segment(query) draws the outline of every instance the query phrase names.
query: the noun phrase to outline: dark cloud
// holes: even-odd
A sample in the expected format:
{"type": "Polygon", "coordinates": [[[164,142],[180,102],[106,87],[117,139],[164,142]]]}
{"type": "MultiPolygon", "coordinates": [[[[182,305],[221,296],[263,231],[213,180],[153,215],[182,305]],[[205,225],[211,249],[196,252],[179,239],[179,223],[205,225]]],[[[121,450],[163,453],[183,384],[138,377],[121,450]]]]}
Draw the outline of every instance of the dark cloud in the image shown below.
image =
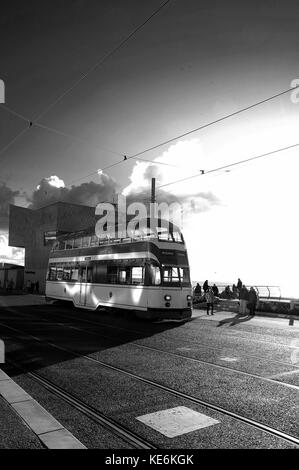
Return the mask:
{"type": "Polygon", "coordinates": [[[14,204],[15,201],[15,197],[19,195],[20,193],[19,191],[15,191],[10,188],[5,184],[7,183],[1,183],[0,186],[0,229],[4,229],[5,231],[8,227],[9,213],[9,206],[10,204],[14,204]]]}
{"type": "Polygon", "coordinates": [[[99,183],[92,182],[84,183],[78,186],[73,185],[71,188],[54,186],[53,183],[60,181],[58,177],[43,178],[37,188],[28,199],[30,202],[29,208],[36,209],[60,201],[85,205],[90,206],[95,206],[102,201],[111,201],[116,189],[116,183],[114,179],[102,173],[99,177],[99,183]]]}

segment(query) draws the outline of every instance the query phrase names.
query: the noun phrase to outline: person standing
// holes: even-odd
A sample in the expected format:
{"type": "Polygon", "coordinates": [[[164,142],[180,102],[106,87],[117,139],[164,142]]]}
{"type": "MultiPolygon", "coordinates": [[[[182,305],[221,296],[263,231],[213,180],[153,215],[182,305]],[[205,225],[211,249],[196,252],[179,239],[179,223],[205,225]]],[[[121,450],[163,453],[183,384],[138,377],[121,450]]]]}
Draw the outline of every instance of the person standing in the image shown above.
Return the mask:
{"type": "Polygon", "coordinates": [[[199,283],[197,283],[194,291],[195,295],[200,296],[201,296],[201,287],[199,283]]]}
{"type": "Polygon", "coordinates": [[[252,286],[248,294],[248,307],[250,311],[250,315],[254,317],[255,313],[257,302],[257,296],[256,292],[252,286]]]}
{"type": "Polygon", "coordinates": [[[37,280],[35,284],[36,293],[39,294],[39,281],[37,280]]]}
{"type": "Polygon", "coordinates": [[[238,292],[240,293],[241,290],[243,285],[241,280],[242,279],[238,278],[237,287],[238,292]]]}
{"type": "Polygon", "coordinates": [[[247,304],[249,297],[249,293],[245,285],[242,285],[242,287],[239,293],[240,306],[239,311],[240,314],[246,314],[247,304]]]}
{"type": "Polygon", "coordinates": [[[203,290],[205,294],[209,289],[208,280],[206,280],[203,285],[203,290]]]}
{"type": "Polygon", "coordinates": [[[207,315],[209,315],[210,307],[211,309],[211,315],[215,315],[213,314],[214,306],[214,293],[212,288],[210,287],[209,287],[205,294],[205,296],[207,304],[207,315]]]}
{"type": "Polygon", "coordinates": [[[212,288],[215,298],[216,297],[219,295],[219,290],[215,283],[214,284],[212,288]]]}

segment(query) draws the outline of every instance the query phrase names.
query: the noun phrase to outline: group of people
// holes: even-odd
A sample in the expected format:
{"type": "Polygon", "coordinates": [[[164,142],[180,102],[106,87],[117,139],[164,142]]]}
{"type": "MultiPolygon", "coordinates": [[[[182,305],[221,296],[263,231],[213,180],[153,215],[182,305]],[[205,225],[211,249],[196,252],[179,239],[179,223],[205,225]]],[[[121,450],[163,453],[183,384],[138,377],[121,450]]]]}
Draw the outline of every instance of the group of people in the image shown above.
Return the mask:
{"type": "MultiPolygon", "coordinates": [[[[9,279],[5,279],[3,287],[4,290],[8,292],[8,291],[12,291],[14,288],[14,281],[13,279],[7,280],[9,279]]],[[[0,290],[2,287],[2,283],[0,279],[0,290]]]]}
{"type": "Polygon", "coordinates": [[[207,311],[207,315],[211,314],[213,316],[214,308],[215,297],[219,297],[227,299],[233,299],[239,298],[239,314],[246,314],[248,308],[251,316],[254,316],[255,314],[258,297],[256,292],[252,286],[249,291],[239,278],[238,279],[237,285],[233,284],[231,291],[230,286],[226,286],[223,292],[219,295],[219,290],[215,283],[212,287],[208,285],[208,280],[205,281],[202,288],[198,282],[194,291],[195,297],[202,297],[206,301],[207,311]]]}
{"type": "Polygon", "coordinates": [[[38,295],[39,291],[39,282],[38,280],[35,282],[28,280],[27,279],[26,288],[26,289],[28,293],[32,293],[36,292],[38,295]]]}

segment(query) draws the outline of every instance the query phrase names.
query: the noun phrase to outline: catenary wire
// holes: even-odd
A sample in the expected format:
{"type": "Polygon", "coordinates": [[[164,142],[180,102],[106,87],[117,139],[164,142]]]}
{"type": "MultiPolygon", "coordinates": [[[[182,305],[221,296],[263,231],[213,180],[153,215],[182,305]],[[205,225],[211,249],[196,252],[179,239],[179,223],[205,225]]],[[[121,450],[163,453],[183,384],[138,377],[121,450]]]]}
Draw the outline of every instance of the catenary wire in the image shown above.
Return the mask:
{"type": "Polygon", "coordinates": [[[158,186],[157,185],[157,189],[163,188],[168,186],[186,181],[201,176],[214,172],[218,171],[235,166],[248,162],[259,159],[264,157],[271,156],[277,153],[288,150],[294,148],[299,147],[299,143],[297,143],[284,147],[265,153],[252,157],[242,160],[229,164],[216,168],[206,171],[204,171],[204,173],[192,175],[188,177],[184,178],[171,182],[158,186]]]}
{"type": "MultiPolygon", "coordinates": [[[[150,151],[158,148],[166,144],[206,128],[216,124],[232,117],[240,114],[246,111],[256,107],[260,105],[290,92],[294,90],[299,87],[299,84],[298,86],[290,88],[246,107],[229,114],[210,122],[203,125],[195,129],[189,131],[183,134],[178,135],[168,140],[146,149],[133,155],[129,156],[124,155],[123,159],[108,166],[109,167],[102,168],[102,171],[118,165],[132,159],[136,159],[143,160],[140,156],[150,151]]],[[[89,177],[94,175],[98,173],[98,170],[91,173],[73,181],[78,181],[89,177]]],[[[144,160],[145,161],[150,161],[153,163],[159,163],[152,160],[144,160]]],[[[200,172],[199,175],[202,174],[202,170],[197,170],[200,172]]]]}
{"type": "MultiPolygon", "coordinates": [[[[76,87],[80,83],[88,76],[97,68],[102,65],[109,58],[115,53],[125,44],[155,16],[169,3],[172,1],[170,0],[166,0],[163,4],[158,7],[145,21],[136,28],[123,40],[115,47],[110,51],[101,59],[95,64],[86,72],[69,88],[45,109],[34,119],[29,119],[5,105],[2,108],[14,115],[22,119],[29,124],[29,128],[33,126],[38,124],[37,121],[43,116],[59,102],[76,87]]],[[[24,132],[23,131],[17,136],[8,144],[0,150],[0,155],[4,153],[12,144],[22,136],[24,132]]],[[[54,132],[59,132],[58,130],[54,130],[54,128],[50,128],[54,132]]],[[[50,130],[49,126],[47,130],[50,130]]],[[[113,152],[115,153],[119,155],[119,153],[113,152]]]]}
{"type": "Polygon", "coordinates": [[[70,87],[64,92],[54,101],[49,105],[48,105],[46,109],[36,117],[34,121],[38,121],[51,109],[67,95],[75,88],[88,76],[92,73],[108,59],[114,54],[135,35],[139,31],[154,17],[172,0],[166,0],[163,4],[158,7],[145,21],[136,28],[123,40],[115,47],[110,51],[102,58],[98,61],[86,72],[70,87]]]}

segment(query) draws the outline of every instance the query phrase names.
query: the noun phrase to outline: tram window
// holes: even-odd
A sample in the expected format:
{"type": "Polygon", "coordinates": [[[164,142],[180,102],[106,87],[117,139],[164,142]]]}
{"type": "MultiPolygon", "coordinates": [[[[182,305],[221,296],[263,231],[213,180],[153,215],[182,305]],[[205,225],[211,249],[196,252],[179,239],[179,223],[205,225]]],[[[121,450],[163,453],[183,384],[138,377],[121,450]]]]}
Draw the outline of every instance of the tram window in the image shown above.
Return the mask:
{"type": "Polygon", "coordinates": [[[81,266],[79,269],[79,281],[83,283],[85,283],[87,278],[86,275],[87,277],[87,271],[85,266],[81,266]]]}
{"type": "Polygon", "coordinates": [[[173,232],[172,234],[174,242],[182,242],[181,234],[178,232],[173,232]]]}
{"type": "Polygon", "coordinates": [[[76,238],[74,241],[74,248],[81,248],[82,242],[82,238],[76,238]]]}
{"type": "Polygon", "coordinates": [[[180,276],[182,284],[190,284],[190,275],[189,268],[179,268],[180,272],[180,276]]]}
{"type": "Polygon", "coordinates": [[[48,279],[50,281],[55,281],[56,279],[56,267],[54,266],[50,266],[49,270],[48,279]]]}
{"type": "Polygon", "coordinates": [[[116,284],[117,282],[117,270],[118,272],[117,266],[108,266],[107,269],[107,282],[109,283],[116,284]]]}
{"type": "Polygon", "coordinates": [[[166,267],[165,269],[164,267],[163,279],[165,283],[178,283],[179,281],[179,275],[178,268],[172,267],[166,267]]]}
{"type": "Polygon", "coordinates": [[[158,239],[162,241],[172,241],[172,238],[170,233],[166,230],[161,229],[159,230],[158,231],[158,239]]]}
{"type": "Polygon", "coordinates": [[[120,268],[119,271],[119,283],[123,284],[127,284],[130,283],[130,268],[120,268]]]}
{"type": "Polygon", "coordinates": [[[99,238],[95,235],[93,235],[92,237],[91,235],[90,246],[98,246],[99,242],[99,238]]]}
{"type": "Polygon", "coordinates": [[[78,281],[79,279],[79,269],[77,268],[73,268],[71,272],[71,280],[74,281],[78,281]]]}
{"type": "Polygon", "coordinates": [[[56,277],[58,281],[59,281],[63,280],[63,267],[57,267],[57,277],[56,277]]]}
{"type": "Polygon", "coordinates": [[[92,267],[88,267],[87,270],[87,283],[92,283],[93,281],[93,267],[91,266],[92,267]]]}
{"type": "Polygon", "coordinates": [[[132,284],[141,284],[143,281],[143,274],[144,268],[142,267],[138,267],[134,266],[136,267],[132,267],[132,284]]]}
{"type": "Polygon", "coordinates": [[[84,237],[82,239],[82,247],[88,247],[90,244],[90,237],[88,236],[84,237]]]}
{"type": "Polygon", "coordinates": [[[64,240],[60,240],[59,243],[58,250],[64,250],[65,248],[65,242],[64,240]]]}
{"type": "Polygon", "coordinates": [[[65,249],[72,249],[73,247],[73,240],[66,240],[65,245],[65,249]]]}
{"type": "Polygon", "coordinates": [[[151,285],[160,285],[161,283],[161,272],[159,267],[157,266],[150,266],[150,270],[151,270],[150,274],[151,278],[151,285]]]}
{"type": "Polygon", "coordinates": [[[107,279],[107,265],[99,262],[95,264],[94,263],[93,270],[94,268],[93,277],[93,282],[100,283],[105,283],[107,279]]]}
{"type": "Polygon", "coordinates": [[[55,242],[54,243],[52,249],[52,251],[58,251],[59,249],[59,242],[57,241],[55,242]]]}
{"type": "Polygon", "coordinates": [[[71,268],[69,267],[64,267],[63,272],[63,280],[69,281],[71,278],[71,268]]]}

